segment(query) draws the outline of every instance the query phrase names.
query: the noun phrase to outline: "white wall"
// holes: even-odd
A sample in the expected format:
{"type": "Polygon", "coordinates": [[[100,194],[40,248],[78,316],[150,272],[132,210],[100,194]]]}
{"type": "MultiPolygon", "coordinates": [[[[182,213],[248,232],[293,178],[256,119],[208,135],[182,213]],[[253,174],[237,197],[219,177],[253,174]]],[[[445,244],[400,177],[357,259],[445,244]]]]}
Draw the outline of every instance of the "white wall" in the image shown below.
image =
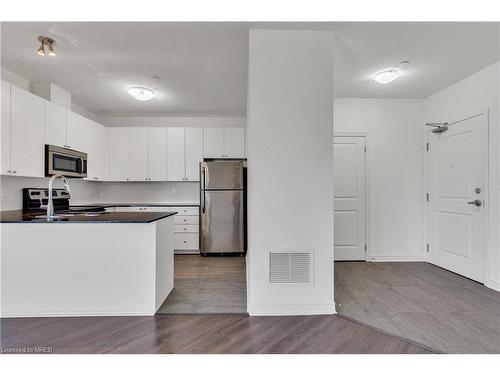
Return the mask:
{"type": "Polygon", "coordinates": [[[251,30],[249,37],[249,76],[247,132],[248,154],[248,225],[249,237],[247,262],[248,290],[248,310],[251,315],[290,314],[310,314],[331,313],[335,312],[333,282],[333,35],[327,32],[251,30]],[[272,285],[268,284],[268,254],[270,250],[285,250],[289,249],[313,249],[314,283],[310,285],[298,284],[272,285]]]}
{"type": "Polygon", "coordinates": [[[350,133],[367,134],[367,216],[368,220],[367,235],[368,246],[367,259],[375,261],[386,261],[425,260],[425,254],[423,236],[423,196],[424,192],[423,175],[423,140],[421,131],[423,104],[422,100],[414,99],[335,99],[334,134],[350,133]]]}
{"type": "MultiPolygon", "coordinates": [[[[48,185],[48,178],[35,178],[11,176],[1,176],[0,180],[1,194],[0,205],[0,210],[16,210],[22,208],[22,188],[29,187],[37,187],[46,188],[48,185]]],[[[69,182],[71,189],[71,204],[79,204],[96,203],[99,198],[99,182],[94,182],[75,179],[70,179],[69,182]]],[[[58,180],[54,185],[55,188],[63,188],[62,182],[58,180]]]]}
{"type": "MultiPolygon", "coordinates": [[[[194,182],[125,182],[121,183],[117,182],[96,182],[77,179],[70,179],[69,182],[71,189],[71,205],[83,204],[104,203],[193,203],[197,204],[199,201],[199,184],[194,182]]],[[[1,176],[0,181],[1,190],[0,203],[0,210],[16,210],[22,208],[22,188],[27,187],[39,187],[46,188],[48,185],[48,178],[32,178],[12,176],[1,176]]],[[[63,184],[57,179],[55,188],[62,188],[63,184]]]]}
{"type": "Polygon", "coordinates": [[[1,79],[6,81],[25,90],[30,91],[31,87],[30,86],[30,81],[27,79],[13,72],[2,67],[1,70],[1,79]]]}
{"type": "Polygon", "coordinates": [[[199,182],[106,182],[99,185],[99,200],[103,203],[199,203],[199,182]]]}
{"type": "Polygon", "coordinates": [[[499,118],[500,62],[497,62],[461,80],[454,84],[439,91],[428,97],[425,101],[425,122],[452,122],[476,114],[481,113],[488,109],[490,114],[489,122],[490,138],[489,150],[490,156],[489,174],[490,178],[489,188],[490,192],[489,201],[489,233],[485,282],[487,286],[500,290],[500,167],[500,127],[499,118]]]}

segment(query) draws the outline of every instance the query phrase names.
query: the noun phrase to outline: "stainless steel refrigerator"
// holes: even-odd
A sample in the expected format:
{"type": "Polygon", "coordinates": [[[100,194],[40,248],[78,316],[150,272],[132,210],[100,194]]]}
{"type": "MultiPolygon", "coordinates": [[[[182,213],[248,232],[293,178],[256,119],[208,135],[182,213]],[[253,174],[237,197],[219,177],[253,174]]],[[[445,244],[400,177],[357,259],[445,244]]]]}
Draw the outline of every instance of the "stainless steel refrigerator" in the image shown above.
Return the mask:
{"type": "Polygon", "coordinates": [[[232,253],[244,254],[246,250],[246,175],[245,160],[206,160],[200,163],[200,214],[201,218],[200,243],[200,251],[202,255],[232,253]]]}

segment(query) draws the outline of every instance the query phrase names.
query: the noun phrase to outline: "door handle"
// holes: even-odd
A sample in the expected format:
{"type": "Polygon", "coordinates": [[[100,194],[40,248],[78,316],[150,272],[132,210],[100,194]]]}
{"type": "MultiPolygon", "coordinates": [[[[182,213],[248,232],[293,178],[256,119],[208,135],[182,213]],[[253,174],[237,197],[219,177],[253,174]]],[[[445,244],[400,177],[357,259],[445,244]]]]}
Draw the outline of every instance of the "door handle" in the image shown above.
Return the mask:
{"type": "Polygon", "coordinates": [[[204,215],[205,211],[205,166],[203,162],[200,162],[200,195],[201,211],[204,215]]]}
{"type": "Polygon", "coordinates": [[[468,202],[467,203],[472,205],[476,205],[474,206],[478,207],[482,206],[482,201],[478,199],[476,199],[476,200],[468,202]]]}

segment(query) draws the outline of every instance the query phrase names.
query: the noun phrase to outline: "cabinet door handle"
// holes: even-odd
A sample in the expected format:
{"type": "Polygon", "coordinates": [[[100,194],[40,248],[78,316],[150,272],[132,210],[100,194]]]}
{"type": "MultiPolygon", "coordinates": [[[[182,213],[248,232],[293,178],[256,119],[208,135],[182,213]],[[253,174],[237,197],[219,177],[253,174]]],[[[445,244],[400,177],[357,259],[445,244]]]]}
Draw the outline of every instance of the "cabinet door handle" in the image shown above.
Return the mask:
{"type": "Polygon", "coordinates": [[[13,170],[12,173],[15,173],[13,174],[17,173],[17,170],[13,170]]]}
{"type": "Polygon", "coordinates": [[[7,170],[7,173],[11,173],[12,171],[11,170],[7,170]]]}

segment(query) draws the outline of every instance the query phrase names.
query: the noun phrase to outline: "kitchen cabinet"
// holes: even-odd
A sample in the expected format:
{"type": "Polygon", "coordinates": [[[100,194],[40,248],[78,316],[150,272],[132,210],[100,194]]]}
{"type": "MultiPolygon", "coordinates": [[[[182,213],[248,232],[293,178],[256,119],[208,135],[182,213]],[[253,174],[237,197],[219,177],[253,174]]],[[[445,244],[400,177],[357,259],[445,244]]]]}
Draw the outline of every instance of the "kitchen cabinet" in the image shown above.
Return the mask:
{"type": "Polygon", "coordinates": [[[205,158],[246,158],[245,145],[245,128],[227,128],[215,127],[213,128],[204,128],[204,136],[203,140],[204,154],[205,158]]]}
{"type": "Polygon", "coordinates": [[[148,181],[148,164],[149,160],[148,147],[148,128],[142,127],[143,128],[136,127],[134,128],[130,128],[130,180],[135,181],[148,181]]]}
{"type": "Polygon", "coordinates": [[[44,101],[45,111],[45,144],[53,145],[61,147],[66,147],[67,143],[67,109],[60,106],[49,101],[44,101]]]}
{"type": "Polygon", "coordinates": [[[89,154],[89,149],[93,147],[91,145],[94,140],[90,136],[91,131],[91,127],[92,121],[76,113],[67,110],[67,138],[66,147],[72,149],[83,152],[89,154]]]}
{"type": "Polygon", "coordinates": [[[166,181],[167,177],[167,132],[165,128],[153,128],[139,127],[127,128],[109,128],[109,180],[114,181],[166,181]]]}
{"type": "Polygon", "coordinates": [[[1,83],[1,174],[10,174],[11,170],[11,149],[10,145],[11,135],[11,117],[10,112],[11,106],[10,93],[11,87],[10,83],[2,80],[1,83]]]}
{"type": "Polygon", "coordinates": [[[105,127],[95,122],[89,120],[89,137],[91,141],[87,152],[88,161],[87,180],[100,181],[107,179],[107,143],[108,133],[105,127]]]}
{"type": "Polygon", "coordinates": [[[185,177],[185,128],[167,128],[167,181],[184,181],[185,177]]]}
{"type": "Polygon", "coordinates": [[[203,158],[203,128],[167,128],[167,181],[199,181],[199,163],[203,158]]]}
{"type": "Polygon", "coordinates": [[[131,135],[130,128],[124,127],[110,127],[108,130],[108,170],[109,180],[114,181],[130,181],[130,157],[131,159],[130,149],[131,135]]]}
{"type": "Polygon", "coordinates": [[[149,179],[151,181],[166,181],[167,177],[167,141],[166,128],[148,128],[148,157],[149,179]]]}
{"type": "Polygon", "coordinates": [[[199,164],[203,159],[203,128],[185,128],[185,175],[186,181],[199,181],[199,164]]]}
{"type": "Polygon", "coordinates": [[[219,158],[224,157],[224,128],[216,127],[212,128],[204,128],[204,138],[203,138],[204,156],[206,158],[219,158]]]}
{"type": "MultiPolygon", "coordinates": [[[[44,177],[44,102],[41,98],[15,86],[10,85],[10,168],[5,171],[9,174],[30,177],[44,177]]],[[[6,139],[4,144],[7,145],[6,139]]]]}
{"type": "Polygon", "coordinates": [[[245,128],[224,128],[224,142],[225,150],[224,155],[228,158],[245,158],[246,156],[245,128]]]}

